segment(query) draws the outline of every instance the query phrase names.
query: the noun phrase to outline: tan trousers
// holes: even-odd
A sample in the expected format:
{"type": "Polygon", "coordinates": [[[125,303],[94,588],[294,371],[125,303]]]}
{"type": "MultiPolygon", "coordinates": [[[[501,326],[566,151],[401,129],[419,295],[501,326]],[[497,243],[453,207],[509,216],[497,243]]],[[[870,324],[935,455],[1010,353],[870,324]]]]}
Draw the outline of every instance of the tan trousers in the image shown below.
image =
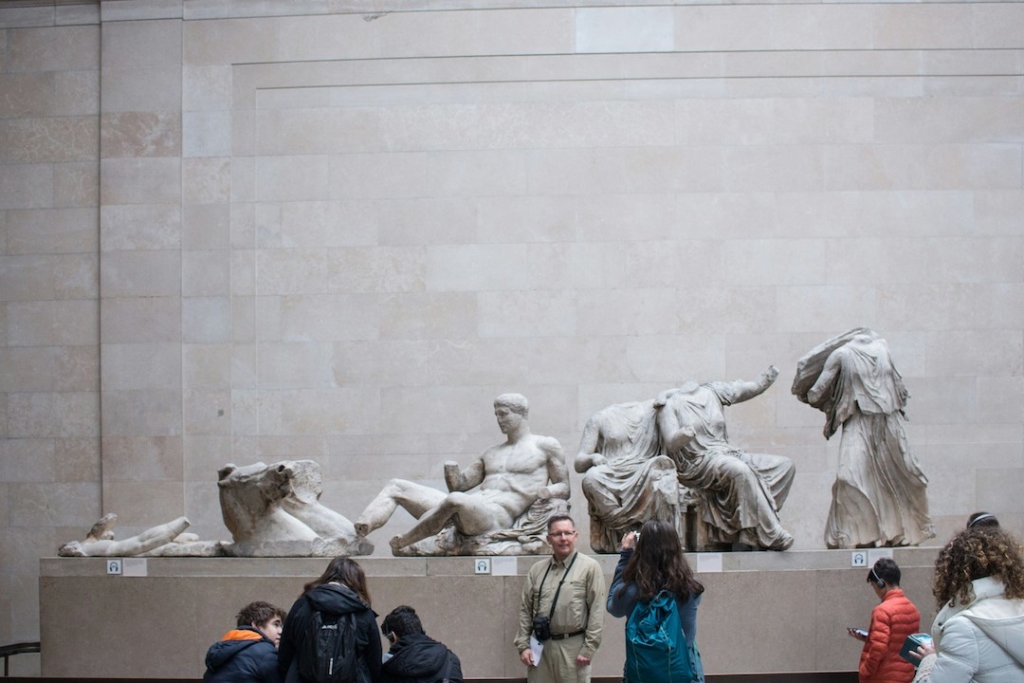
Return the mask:
{"type": "Polygon", "coordinates": [[[544,648],[539,666],[528,667],[527,678],[527,683],[590,683],[591,675],[591,664],[584,667],[577,667],[576,658],[583,646],[584,634],[561,640],[549,640],[544,643],[544,648]]]}

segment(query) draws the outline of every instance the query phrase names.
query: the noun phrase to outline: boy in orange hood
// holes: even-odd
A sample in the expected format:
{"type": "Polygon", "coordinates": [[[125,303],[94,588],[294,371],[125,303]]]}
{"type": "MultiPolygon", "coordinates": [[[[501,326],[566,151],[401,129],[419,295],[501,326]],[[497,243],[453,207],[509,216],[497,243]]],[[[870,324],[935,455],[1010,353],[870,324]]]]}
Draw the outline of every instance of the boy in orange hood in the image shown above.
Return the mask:
{"type": "Polygon", "coordinates": [[[203,679],[205,683],[280,683],[277,650],[286,613],[280,608],[265,602],[258,601],[245,606],[236,617],[236,628],[227,632],[222,639],[210,647],[205,660],[207,668],[203,679]]]}

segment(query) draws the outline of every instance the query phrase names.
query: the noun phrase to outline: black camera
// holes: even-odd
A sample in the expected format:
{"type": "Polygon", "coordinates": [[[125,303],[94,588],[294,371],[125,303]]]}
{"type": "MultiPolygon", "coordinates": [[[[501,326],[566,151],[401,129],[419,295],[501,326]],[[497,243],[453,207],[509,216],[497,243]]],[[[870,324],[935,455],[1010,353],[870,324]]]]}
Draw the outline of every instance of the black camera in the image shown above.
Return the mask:
{"type": "Polygon", "coordinates": [[[533,620],[533,633],[537,640],[543,642],[551,638],[550,618],[546,616],[535,616],[533,620]]]}

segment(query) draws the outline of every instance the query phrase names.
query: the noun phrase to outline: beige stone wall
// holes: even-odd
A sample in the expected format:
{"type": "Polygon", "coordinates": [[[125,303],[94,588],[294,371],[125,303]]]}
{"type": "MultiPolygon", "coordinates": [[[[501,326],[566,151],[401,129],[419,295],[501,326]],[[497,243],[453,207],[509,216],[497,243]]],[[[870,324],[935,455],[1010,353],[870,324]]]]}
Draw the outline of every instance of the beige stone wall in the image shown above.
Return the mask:
{"type": "MultiPolygon", "coordinates": [[[[37,637],[37,559],[84,531],[102,512],[118,512],[124,534],[186,513],[203,538],[224,538],[214,481],[220,465],[305,457],[320,461],[327,479],[323,502],[353,519],[389,476],[403,476],[441,487],[441,462],[468,459],[499,438],[489,401],[504,390],[529,396],[535,432],[557,436],[571,458],[587,415],[610,403],[646,398],[686,379],[753,377],[771,362],[783,371],[776,387],[752,403],[729,409],[731,436],[740,445],[793,458],[799,474],[782,517],[800,549],[819,549],[839,445],[821,438],[822,416],[787,393],[797,358],[823,339],[860,324],[883,333],[911,391],[909,436],[926,473],[941,540],[974,508],[991,508],[1020,532],[1024,348],[1024,5],[1017,3],[802,3],[611,6],[580,2],[272,2],[110,0],[97,4],[0,7],[0,587],[0,643],[37,637]]],[[[381,549],[412,520],[400,514],[372,538],[381,549]]],[[[576,516],[586,509],[574,479],[576,516]]]]}
{"type": "MultiPolygon", "coordinates": [[[[99,228],[99,80],[100,39],[96,7],[6,8],[0,5],[0,644],[38,639],[40,631],[38,600],[38,557],[52,555],[62,538],[79,536],[83,520],[94,517],[101,507],[100,418],[99,228]]],[[[21,655],[10,660],[11,674],[39,672],[38,655],[21,655]]]]}

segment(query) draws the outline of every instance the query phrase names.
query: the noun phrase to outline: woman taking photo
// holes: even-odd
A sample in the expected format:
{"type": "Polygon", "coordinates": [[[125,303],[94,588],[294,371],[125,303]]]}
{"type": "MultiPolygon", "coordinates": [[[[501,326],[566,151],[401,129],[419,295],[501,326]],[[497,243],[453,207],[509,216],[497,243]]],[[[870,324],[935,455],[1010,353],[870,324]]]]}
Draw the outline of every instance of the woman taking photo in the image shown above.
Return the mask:
{"type": "Polygon", "coordinates": [[[370,606],[371,602],[364,573],[360,565],[346,557],[336,557],[322,575],[304,586],[303,594],[296,600],[286,618],[278,652],[280,673],[285,683],[306,683],[314,678],[312,673],[318,665],[322,669],[334,666],[332,662],[324,660],[323,655],[331,656],[330,648],[316,646],[319,623],[328,624],[337,623],[337,633],[348,649],[335,658],[339,667],[351,665],[354,669],[354,683],[378,683],[382,659],[381,641],[377,631],[376,616],[370,606]],[[317,656],[318,648],[322,656],[317,656]]]}
{"type": "Polygon", "coordinates": [[[936,562],[933,590],[939,610],[932,627],[933,644],[918,648],[917,653],[924,656],[914,683],[1024,683],[1024,559],[1021,547],[1016,539],[999,528],[982,526],[966,529],[953,538],[940,552],[936,562]]]}
{"type": "MultiPolygon", "coordinates": [[[[688,655],[692,681],[703,681],[703,671],[696,645],[696,623],[697,609],[704,587],[695,577],[683,553],[677,533],[671,524],[658,520],[650,520],[645,523],[639,532],[630,532],[623,537],[620,556],[608,594],[607,611],[617,617],[627,617],[627,653],[623,683],[652,683],[650,676],[645,674],[632,656],[632,641],[642,609],[658,600],[664,590],[674,601],[688,655]]],[[[663,676],[667,681],[671,674],[666,670],[663,676]]]]}

